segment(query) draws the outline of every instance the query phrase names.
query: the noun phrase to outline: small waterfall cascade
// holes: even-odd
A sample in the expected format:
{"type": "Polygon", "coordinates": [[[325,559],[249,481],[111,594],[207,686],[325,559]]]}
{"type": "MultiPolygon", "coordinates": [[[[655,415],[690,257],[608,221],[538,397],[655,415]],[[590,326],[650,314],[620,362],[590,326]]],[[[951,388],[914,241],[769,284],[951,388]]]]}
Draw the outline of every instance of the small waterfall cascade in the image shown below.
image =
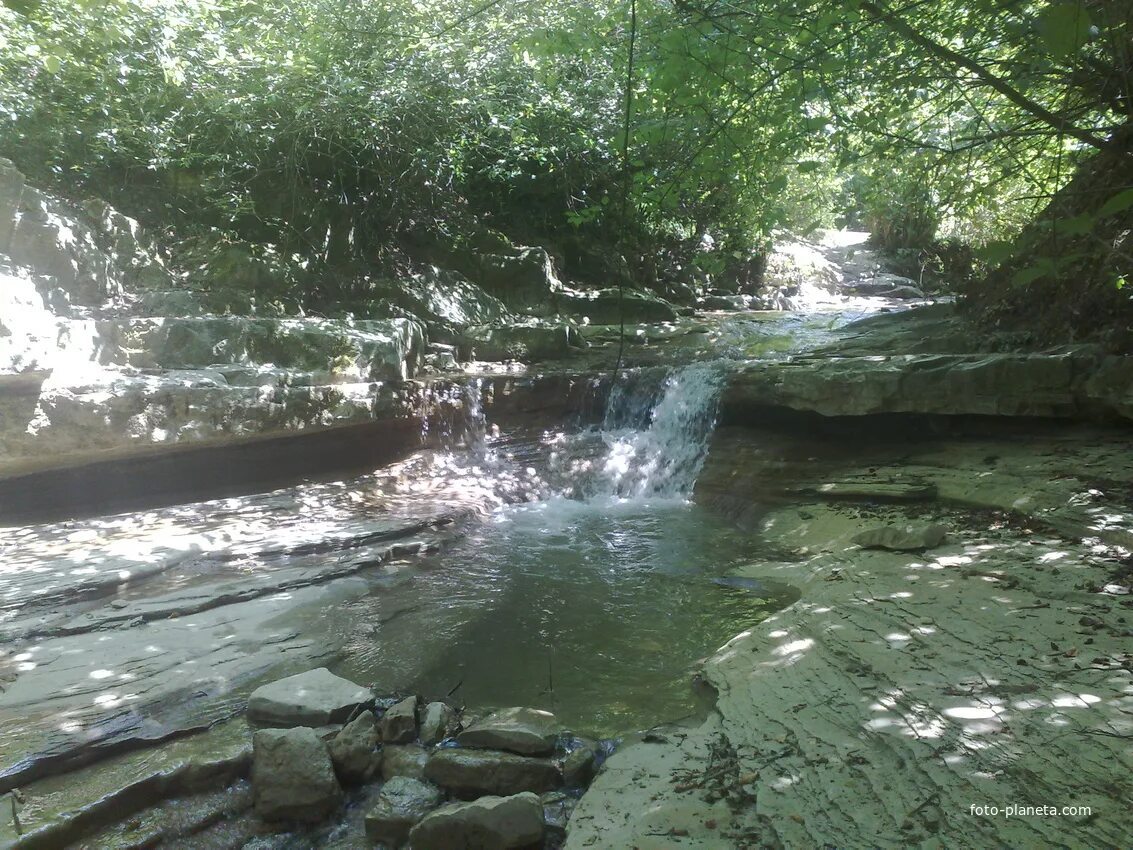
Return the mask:
{"type": "Polygon", "coordinates": [[[440,445],[424,457],[415,474],[419,486],[427,480],[446,479],[455,491],[466,494],[494,493],[489,502],[504,504],[560,497],[575,501],[602,503],[612,499],[627,501],[686,498],[690,493],[706,457],[726,376],[725,364],[721,361],[663,370],[653,368],[624,374],[606,395],[602,424],[591,428],[546,431],[537,443],[516,434],[501,437],[498,429],[487,421],[484,411],[484,389],[478,379],[454,389],[449,401],[450,413],[439,429],[440,445]]]}
{"type": "Polygon", "coordinates": [[[725,371],[719,363],[700,363],[670,371],[659,386],[645,387],[631,381],[620,384],[612,391],[601,433],[607,452],[595,470],[589,493],[592,497],[614,496],[626,499],[683,497],[690,493],[706,457],[710,438],[715,425],[720,397],[725,380],[725,371]]]}

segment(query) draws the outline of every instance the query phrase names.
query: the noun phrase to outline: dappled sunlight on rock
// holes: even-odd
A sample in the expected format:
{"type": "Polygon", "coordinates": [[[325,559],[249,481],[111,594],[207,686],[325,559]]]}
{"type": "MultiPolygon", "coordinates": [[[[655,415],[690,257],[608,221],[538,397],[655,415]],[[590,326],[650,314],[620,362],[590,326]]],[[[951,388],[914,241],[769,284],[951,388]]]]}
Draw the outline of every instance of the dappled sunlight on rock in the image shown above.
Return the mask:
{"type": "Polygon", "coordinates": [[[965,555],[943,555],[934,559],[933,562],[940,567],[952,567],[972,564],[975,560],[973,556],[965,555]]]}
{"type": "MultiPolygon", "coordinates": [[[[1123,646],[1128,634],[1102,578],[1123,550],[1089,533],[1087,518],[1058,513],[1058,479],[1020,478],[1019,490],[1036,482],[1025,508],[1068,531],[1058,536],[1022,528],[1025,521],[957,509],[938,521],[933,504],[915,508],[841,502],[837,486],[822,496],[822,484],[869,479],[888,484],[889,476],[936,482],[948,490],[954,458],[946,455],[937,467],[906,460],[899,467],[871,461],[871,477],[855,470],[836,477],[819,468],[805,492],[817,494],[804,507],[774,506],[758,516],[765,535],[806,554],[806,561],[775,564],[776,572],[804,587],[802,600],[734,641],[705,666],[732,740],[768,752],[770,739],[801,742],[797,751],[776,763],[775,775],[798,775],[792,798],[812,812],[838,807],[869,812],[872,835],[888,834],[901,847],[901,820],[930,798],[945,814],[967,808],[972,787],[995,787],[996,798],[1082,803],[1081,778],[1092,775],[1100,785],[1085,794],[1095,811],[1116,812],[1117,800],[1106,790],[1131,767],[1121,750],[1133,727],[1133,662],[1123,646]],[[877,526],[879,515],[902,527],[913,515],[950,525],[947,545],[919,553],[862,552],[848,559],[832,540],[845,540],[856,528],[877,526]],[[835,775],[826,764],[840,763],[854,750],[852,773],[835,775]],[[909,780],[898,788],[890,779],[897,774],[909,780]]],[[[774,778],[759,780],[759,801],[769,816],[788,817],[793,801],[774,793],[774,778]]],[[[1010,496],[1002,475],[956,475],[953,499],[968,499],[973,480],[1010,496]]],[[[746,479],[732,474],[726,486],[745,494],[746,479]]],[[[968,448],[977,469],[988,449],[968,448]]],[[[1115,821],[1108,816],[1100,835],[1114,835],[1115,821]]],[[[950,818],[950,830],[980,827],[950,818]]],[[[960,842],[980,847],[988,835],[960,842]]],[[[1020,466],[1033,456],[1019,451],[1020,466]]],[[[709,476],[724,471],[710,464],[709,476]]]]}
{"type": "Polygon", "coordinates": [[[814,644],[814,639],[806,638],[791,641],[787,643],[777,646],[773,651],[774,656],[786,657],[790,660],[795,660],[814,644]]]}

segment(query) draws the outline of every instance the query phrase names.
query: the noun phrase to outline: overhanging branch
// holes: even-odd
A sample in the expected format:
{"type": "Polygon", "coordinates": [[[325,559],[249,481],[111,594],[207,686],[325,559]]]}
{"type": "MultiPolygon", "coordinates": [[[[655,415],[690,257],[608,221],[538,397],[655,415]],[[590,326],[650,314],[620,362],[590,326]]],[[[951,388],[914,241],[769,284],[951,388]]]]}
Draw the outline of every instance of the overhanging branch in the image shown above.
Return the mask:
{"type": "Polygon", "coordinates": [[[1099,150],[1107,150],[1110,146],[1107,141],[1071,123],[1067,119],[1052,112],[1022,93],[979,63],[960,53],[925,36],[891,10],[872,0],[857,0],[858,5],[884,25],[941,59],[972,72],[977,78],[1018,106],[1062,133],[1075,138],[1099,150]]]}

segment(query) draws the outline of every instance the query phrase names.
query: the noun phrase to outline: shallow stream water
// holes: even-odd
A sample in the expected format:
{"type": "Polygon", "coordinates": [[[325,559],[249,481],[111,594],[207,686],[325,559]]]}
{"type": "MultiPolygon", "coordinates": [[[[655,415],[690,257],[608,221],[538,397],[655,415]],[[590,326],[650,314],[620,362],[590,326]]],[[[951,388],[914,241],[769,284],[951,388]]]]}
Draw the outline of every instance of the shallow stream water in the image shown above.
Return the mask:
{"type": "Polygon", "coordinates": [[[343,673],[396,690],[439,696],[451,692],[473,708],[526,704],[552,710],[567,726],[587,734],[609,736],[686,716],[698,708],[690,680],[693,663],[768,613],[795,599],[791,588],[771,582],[734,583],[728,576],[737,566],[760,558],[760,543],[684,499],[627,500],[609,497],[582,501],[561,498],[502,509],[406,584],[373,598],[375,611],[395,605],[397,596],[412,596],[418,607],[413,625],[383,630],[393,639],[359,639],[349,646],[343,673]],[[422,654],[423,644],[440,645],[436,652],[422,654]]]}
{"type": "MultiPolygon", "coordinates": [[[[111,572],[140,576],[119,586],[109,607],[103,597],[67,599],[67,609],[49,613],[67,627],[71,618],[112,616],[118,609],[169,598],[187,606],[209,601],[199,614],[131,620],[91,634],[114,651],[92,652],[83,637],[53,636],[37,648],[50,663],[24,671],[64,694],[79,686],[99,699],[130,700],[141,718],[151,715],[150,693],[169,693],[183,676],[205,683],[190,694],[202,707],[186,707],[207,720],[234,711],[255,684],[321,665],[386,694],[451,695],[474,713],[513,704],[552,709],[565,727],[589,736],[614,737],[703,712],[707,704],[692,686],[697,663],[735,635],[798,598],[796,589],[765,577],[759,567],[788,557],[690,498],[709,446],[728,364],[719,359],[694,358],[695,362],[624,370],[609,393],[595,375],[593,403],[607,398],[603,421],[545,422],[498,431],[483,419],[476,379],[468,385],[464,444],[417,453],[403,462],[348,480],[302,484],[269,493],[14,530],[8,536],[23,565],[11,592],[23,600],[42,586],[67,598],[64,582],[111,572]],[[444,515],[457,521],[404,532],[407,544],[419,537],[429,554],[380,559],[389,542],[344,549],[316,547],[444,515]],[[192,632],[168,672],[137,653],[182,635],[192,632]],[[144,579],[142,570],[180,553],[177,565],[144,579]],[[291,580],[279,593],[259,590],[291,580]]],[[[809,320],[737,317],[719,324],[718,350],[729,356],[778,356],[828,337],[849,315],[809,320]]],[[[51,716],[30,717],[22,704],[1,717],[0,740],[20,753],[31,723],[44,740],[53,735],[51,716]]],[[[197,847],[238,847],[217,834],[197,847]]]]}
{"type": "MultiPolygon", "coordinates": [[[[594,735],[611,735],[690,715],[699,707],[691,682],[694,663],[736,634],[797,597],[792,588],[771,581],[735,580],[731,573],[766,556],[760,541],[690,501],[689,496],[707,452],[724,372],[716,363],[622,375],[599,427],[548,430],[519,450],[538,482],[538,499],[502,506],[472,525],[458,542],[422,562],[412,575],[352,605],[355,622],[384,623],[377,631],[365,630],[348,640],[342,673],[389,690],[439,696],[451,693],[473,709],[524,704],[552,710],[571,728],[594,735]]],[[[464,462],[499,471],[515,465],[516,444],[497,449],[484,439],[469,449],[464,462]]]]}

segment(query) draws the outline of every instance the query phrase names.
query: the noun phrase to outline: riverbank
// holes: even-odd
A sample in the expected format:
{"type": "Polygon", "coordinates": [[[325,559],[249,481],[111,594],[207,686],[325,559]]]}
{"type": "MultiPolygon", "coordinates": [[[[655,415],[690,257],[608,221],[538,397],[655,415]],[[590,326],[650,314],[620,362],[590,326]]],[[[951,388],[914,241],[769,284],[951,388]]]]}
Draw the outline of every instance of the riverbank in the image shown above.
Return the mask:
{"type": "Polygon", "coordinates": [[[1126,809],[1133,661],[1128,652],[1133,614],[1128,556],[1133,520],[1124,496],[1133,485],[1127,433],[1067,429],[1006,439],[938,439],[922,436],[894,446],[878,439],[843,443],[726,429],[718,433],[696,493],[799,557],[777,563],[752,564],[744,574],[787,581],[801,589],[801,600],[734,638],[704,663],[701,674],[718,692],[715,715],[701,727],[668,730],[618,753],[579,807],[567,847],[590,847],[600,840],[638,848],[843,846],[848,847],[1122,846],[1128,839],[1126,809]],[[923,528],[939,523],[948,530],[944,544],[904,552],[862,548],[853,537],[872,528],[923,528]],[[1008,806],[1074,808],[1074,813],[1005,817],[1008,806]],[[998,806],[1001,815],[974,814],[972,806],[998,806]]]}
{"type": "MultiPolygon", "coordinates": [[[[1132,477],[1125,361],[1086,348],[1030,353],[996,350],[1002,339],[973,339],[948,305],[924,306],[923,293],[885,273],[857,236],[838,235],[784,252],[773,305],[809,313],[754,311],[749,297],[705,296],[694,315],[642,314],[622,340],[617,325],[503,315],[484,327],[465,315],[459,340],[437,343],[440,320],[129,315],[130,299],[49,310],[45,280],[19,279],[27,335],[9,340],[9,374],[0,384],[4,423],[0,545],[0,811],[11,810],[0,837],[19,848],[37,828],[92,846],[134,847],[134,818],[151,833],[189,811],[177,840],[208,848],[252,847],[291,850],[307,839],[252,822],[245,702],[259,684],[322,666],[386,694],[465,697],[474,713],[519,704],[554,710],[573,733],[628,739],[580,802],[567,847],[1028,846],[1037,842],[1082,847],[1122,843],[1130,707],[1129,611],[1132,477]],[[970,814],[970,805],[1088,806],[1067,818],[1000,820],[970,814]],[[105,800],[122,801],[132,820],[113,824],[105,800]],[[224,818],[240,819],[252,833],[212,829],[224,818]]],[[[358,805],[335,811],[343,848],[359,837],[358,805]]],[[[610,292],[575,306],[611,321],[610,292]]],[[[481,307],[484,293],[456,287],[481,307]]]]}

